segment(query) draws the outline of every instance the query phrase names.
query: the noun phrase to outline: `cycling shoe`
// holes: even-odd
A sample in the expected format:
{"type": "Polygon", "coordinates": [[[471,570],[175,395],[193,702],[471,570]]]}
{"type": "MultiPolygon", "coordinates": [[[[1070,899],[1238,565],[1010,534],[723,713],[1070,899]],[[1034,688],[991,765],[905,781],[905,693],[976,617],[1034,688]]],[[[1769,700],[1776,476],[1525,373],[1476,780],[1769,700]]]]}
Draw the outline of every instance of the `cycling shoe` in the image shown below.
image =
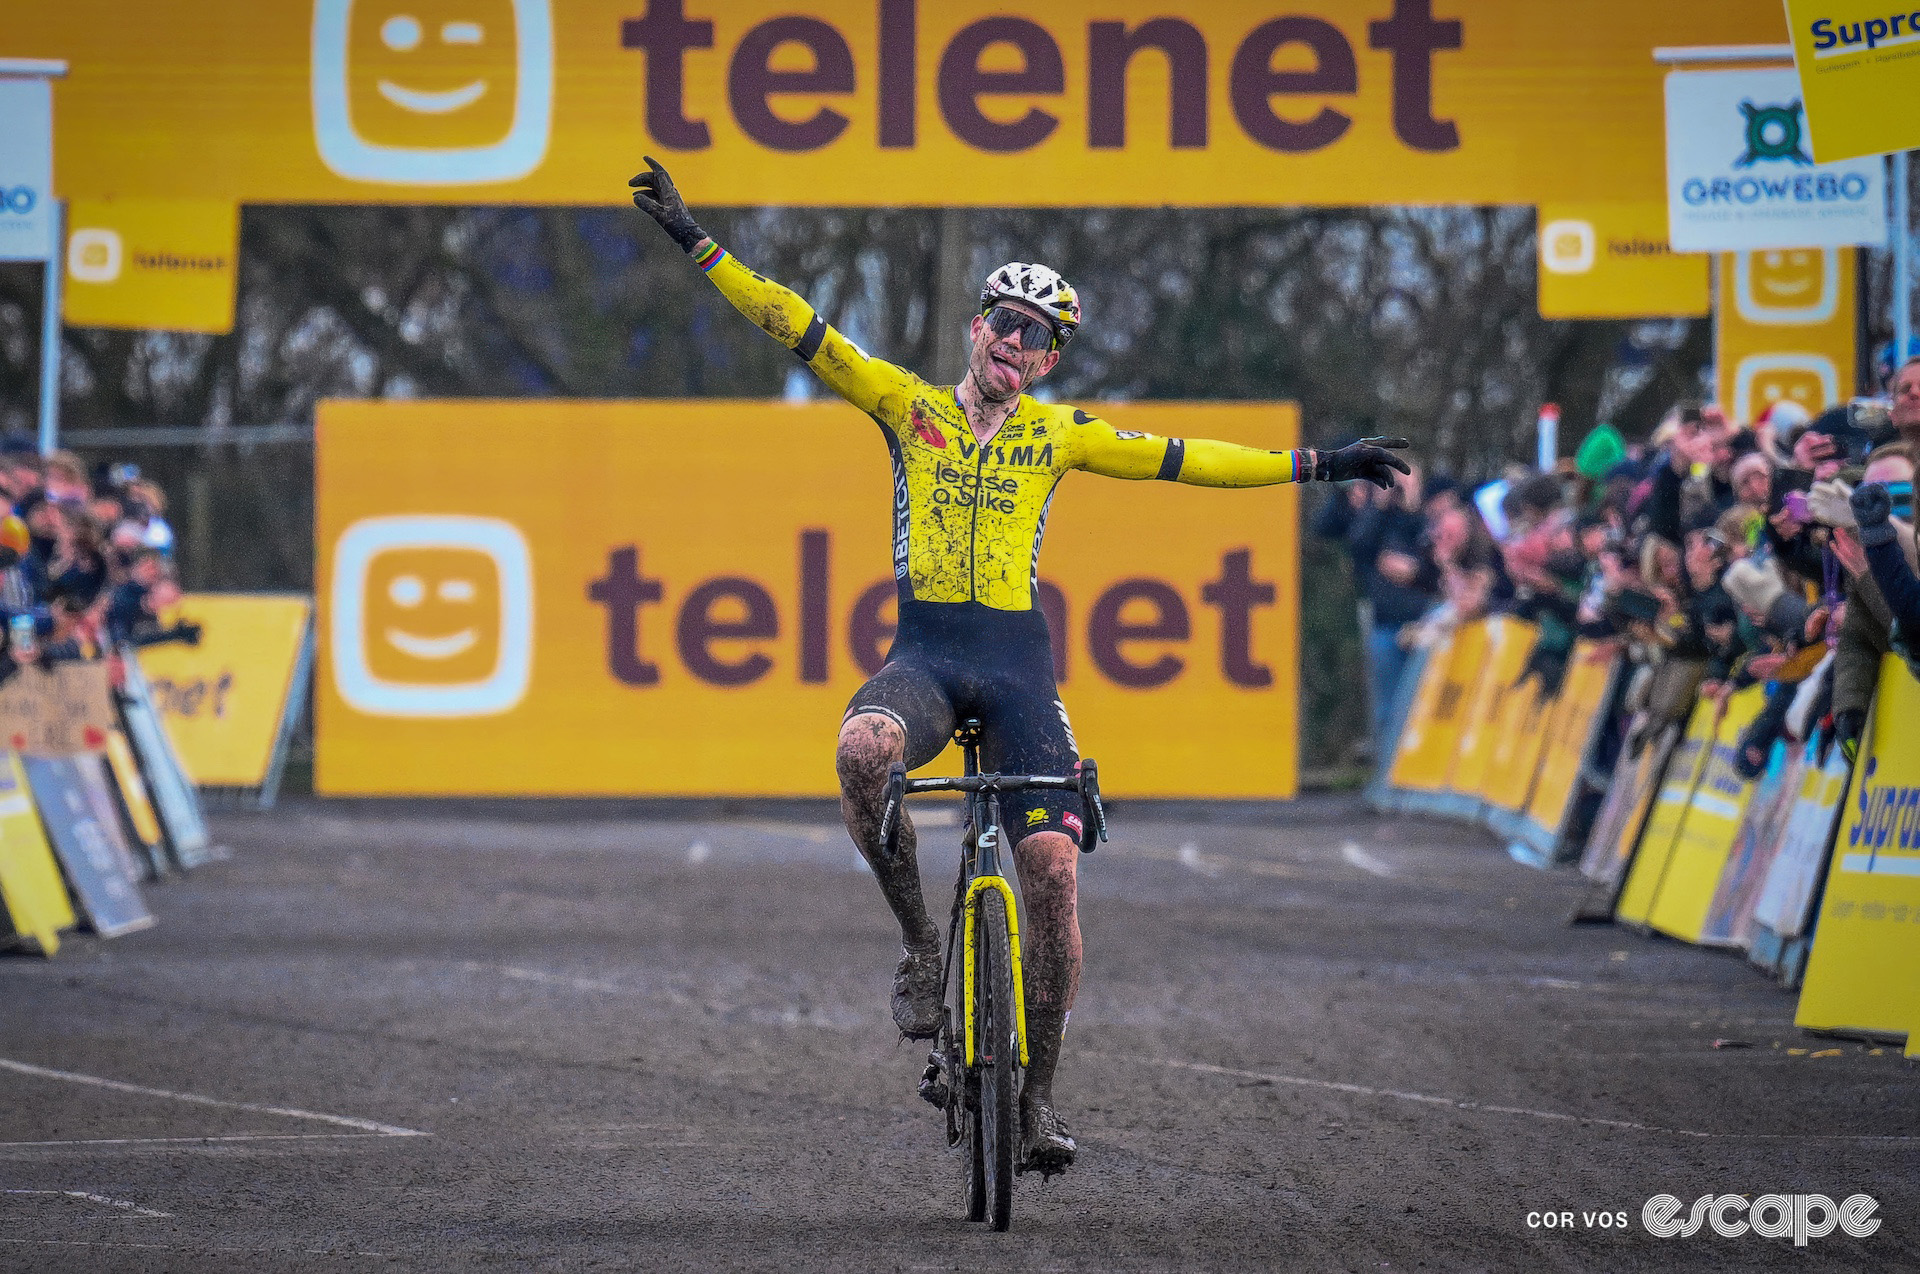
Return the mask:
{"type": "Polygon", "coordinates": [[[1073,1165],[1078,1149],[1064,1121],[1048,1104],[1035,1102],[1023,1109],[1023,1132],[1020,1150],[1020,1171],[1039,1171],[1044,1179],[1073,1165]]]}
{"type": "Polygon", "coordinates": [[[893,983],[891,1006],[893,1020],[904,1038],[911,1040],[933,1039],[941,1023],[943,1008],[943,964],[940,951],[936,948],[922,953],[906,948],[898,965],[893,983]]]}

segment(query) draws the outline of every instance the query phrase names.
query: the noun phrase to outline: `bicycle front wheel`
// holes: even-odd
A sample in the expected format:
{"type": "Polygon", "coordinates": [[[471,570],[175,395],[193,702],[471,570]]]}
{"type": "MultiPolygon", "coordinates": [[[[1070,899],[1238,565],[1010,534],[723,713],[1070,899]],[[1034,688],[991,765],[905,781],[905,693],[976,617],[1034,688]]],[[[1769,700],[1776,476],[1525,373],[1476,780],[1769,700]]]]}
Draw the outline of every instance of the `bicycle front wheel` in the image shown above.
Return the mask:
{"type": "Polygon", "coordinates": [[[976,1056],[980,1101],[975,1127],[975,1154],[991,1227],[999,1232],[1009,1229],[1017,1138],[1017,1084],[1018,1050],[1009,923],[1003,896],[997,888],[981,892],[976,906],[976,978],[969,992],[973,997],[976,1028],[976,1056]]]}

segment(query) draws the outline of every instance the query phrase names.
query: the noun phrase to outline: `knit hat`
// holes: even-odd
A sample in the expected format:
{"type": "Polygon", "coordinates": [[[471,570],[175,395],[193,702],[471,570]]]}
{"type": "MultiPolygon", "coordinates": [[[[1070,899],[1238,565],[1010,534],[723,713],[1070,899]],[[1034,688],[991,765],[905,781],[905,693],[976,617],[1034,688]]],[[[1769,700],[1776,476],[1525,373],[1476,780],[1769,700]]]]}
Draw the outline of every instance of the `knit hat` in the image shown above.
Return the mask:
{"type": "Polygon", "coordinates": [[[1626,457],[1625,443],[1617,429],[1609,423],[1601,423],[1589,432],[1578,448],[1575,458],[1575,469],[1583,476],[1595,480],[1605,477],[1611,469],[1626,457]]]}
{"type": "Polygon", "coordinates": [[[1773,563],[1761,563],[1748,559],[1735,563],[1728,568],[1723,577],[1723,587],[1742,610],[1754,615],[1765,615],[1779,597],[1785,594],[1786,587],[1773,563]]]}

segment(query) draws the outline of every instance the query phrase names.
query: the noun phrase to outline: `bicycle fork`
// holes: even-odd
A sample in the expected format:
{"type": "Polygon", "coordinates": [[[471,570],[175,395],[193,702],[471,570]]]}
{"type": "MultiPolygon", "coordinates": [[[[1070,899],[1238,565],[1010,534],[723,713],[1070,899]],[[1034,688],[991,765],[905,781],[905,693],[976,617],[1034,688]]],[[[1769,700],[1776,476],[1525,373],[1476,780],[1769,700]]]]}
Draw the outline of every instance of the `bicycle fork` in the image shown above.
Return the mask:
{"type": "Polygon", "coordinates": [[[1000,828],[995,818],[977,838],[977,872],[967,887],[963,904],[963,999],[965,1011],[964,1060],[967,1067],[974,1067],[977,1057],[975,1007],[980,997],[974,994],[977,965],[976,918],[979,897],[988,890],[997,890],[1002,896],[1008,929],[1015,1035],[1021,1067],[1029,1065],[1020,934],[1015,894],[999,865],[1000,828]]]}

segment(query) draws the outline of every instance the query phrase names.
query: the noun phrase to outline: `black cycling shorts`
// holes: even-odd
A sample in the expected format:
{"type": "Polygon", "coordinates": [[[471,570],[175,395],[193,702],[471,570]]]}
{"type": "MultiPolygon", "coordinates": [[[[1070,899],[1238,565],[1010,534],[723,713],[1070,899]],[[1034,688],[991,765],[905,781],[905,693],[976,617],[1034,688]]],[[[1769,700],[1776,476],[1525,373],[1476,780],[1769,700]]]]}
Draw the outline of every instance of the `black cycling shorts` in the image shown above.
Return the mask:
{"type": "MultiPolygon", "coordinates": [[[[973,717],[981,722],[980,762],[984,773],[1071,776],[1080,758],[1065,708],[1058,695],[1048,634],[1041,611],[1000,612],[974,603],[933,603],[902,599],[898,631],[884,666],[850,700],[845,719],[870,711],[890,718],[905,732],[908,770],[927,765],[945,748],[959,722],[973,717]]],[[[1080,844],[1083,830],[1080,797],[1072,792],[1031,790],[1002,796],[1002,813],[1012,845],[1034,832],[1060,831],[1080,844]]]]}

